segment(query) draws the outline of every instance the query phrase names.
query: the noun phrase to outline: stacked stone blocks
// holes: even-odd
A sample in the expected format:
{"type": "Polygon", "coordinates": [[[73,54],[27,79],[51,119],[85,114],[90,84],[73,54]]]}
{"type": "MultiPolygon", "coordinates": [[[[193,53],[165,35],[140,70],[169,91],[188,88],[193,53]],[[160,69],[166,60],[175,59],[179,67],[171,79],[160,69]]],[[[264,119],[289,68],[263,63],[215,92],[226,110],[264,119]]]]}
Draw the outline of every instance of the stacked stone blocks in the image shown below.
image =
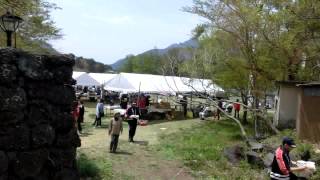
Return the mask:
{"type": "Polygon", "coordinates": [[[23,180],[27,179],[42,180],[51,179],[55,180],[66,179],[80,179],[76,167],[76,148],[80,146],[80,140],[76,132],[73,118],[71,114],[72,104],[75,99],[75,95],[73,87],[74,81],[72,78],[72,68],[75,62],[73,57],[65,55],[36,55],[10,48],[0,49],[0,180],[12,179],[23,180]]]}

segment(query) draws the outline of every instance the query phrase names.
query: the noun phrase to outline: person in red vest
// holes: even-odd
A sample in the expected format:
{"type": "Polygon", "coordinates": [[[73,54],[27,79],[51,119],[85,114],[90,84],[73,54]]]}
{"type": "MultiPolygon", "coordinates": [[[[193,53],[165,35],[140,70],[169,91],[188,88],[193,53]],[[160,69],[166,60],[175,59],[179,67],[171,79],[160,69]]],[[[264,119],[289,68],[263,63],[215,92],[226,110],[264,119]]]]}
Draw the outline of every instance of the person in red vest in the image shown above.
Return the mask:
{"type": "Polygon", "coordinates": [[[239,101],[239,99],[236,99],[236,103],[233,104],[234,112],[234,117],[238,119],[241,117],[239,117],[240,107],[241,107],[239,101]]]}
{"type": "Polygon", "coordinates": [[[282,145],[276,149],[273,161],[271,165],[271,169],[270,176],[271,180],[295,180],[299,178],[293,173],[296,172],[303,171],[307,168],[305,166],[297,167],[292,167],[293,163],[293,161],[291,161],[289,153],[292,149],[296,147],[296,145],[293,139],[288,137],[284,137],[282,143],[282,145]]]}

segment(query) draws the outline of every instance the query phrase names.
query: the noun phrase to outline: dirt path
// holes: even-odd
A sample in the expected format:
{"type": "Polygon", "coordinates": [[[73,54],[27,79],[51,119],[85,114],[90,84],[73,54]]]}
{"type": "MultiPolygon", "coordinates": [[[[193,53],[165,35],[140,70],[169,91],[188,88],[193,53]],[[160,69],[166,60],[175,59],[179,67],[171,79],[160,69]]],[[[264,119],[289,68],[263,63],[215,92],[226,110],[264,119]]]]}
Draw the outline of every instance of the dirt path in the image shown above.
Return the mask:
{"type": "Polygon", "coordinates": [[[162,179],[169,180],[167,179],[185,180],[194,179],[190,174],[188,170],[181,162],[172,160],[166,160],[157,152],[151,147],[159,142],[158,141],[159,135],[171,133],[176,131],[181,128],[187,128],[200,122],[196,120],[186,120],[182,121],[175,121],[167,122],[145,126],[138,126],[137,133],[135,138],[136,142],[130,144],[127,140],[128,136],[128,129],[126,123],[125,124],[124,133],[120,136],[120,140],[118,149],[118,153],[114,154],[109,153],[108,150],[110,139],[107,135],[107,127],[97,128],[87,127],[88,131],[81,136],[82,144],[80,151],[85,153],[91,158],[105,158],[112,162],[112,168],[115,173],[114,179],[162,179]]]}

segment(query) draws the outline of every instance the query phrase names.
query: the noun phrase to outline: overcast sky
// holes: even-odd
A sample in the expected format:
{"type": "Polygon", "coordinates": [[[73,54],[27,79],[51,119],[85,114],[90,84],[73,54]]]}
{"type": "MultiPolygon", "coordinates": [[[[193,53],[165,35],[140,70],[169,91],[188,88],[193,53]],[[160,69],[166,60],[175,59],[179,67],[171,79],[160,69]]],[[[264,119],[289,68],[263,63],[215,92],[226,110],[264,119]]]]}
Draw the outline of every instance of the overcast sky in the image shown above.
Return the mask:
{"type": "Polygon", "coordinates": [[[182,7],[192,5],[192,0],[50,0],[63,9],[53,11],[52,16],[58,28],[61,28],[64,35],[63,39],[50,42],[59,51],[65,53],[72,53],[78,56],[93,58],[97,61],[107,64],[111,64],[129,54],[138,54],[155,47],[160,48],[164,48],[174,43],[178,43],[190,39],[191,35],[191,30],[203,21],[197,16],[181,11],[182,7]]]}

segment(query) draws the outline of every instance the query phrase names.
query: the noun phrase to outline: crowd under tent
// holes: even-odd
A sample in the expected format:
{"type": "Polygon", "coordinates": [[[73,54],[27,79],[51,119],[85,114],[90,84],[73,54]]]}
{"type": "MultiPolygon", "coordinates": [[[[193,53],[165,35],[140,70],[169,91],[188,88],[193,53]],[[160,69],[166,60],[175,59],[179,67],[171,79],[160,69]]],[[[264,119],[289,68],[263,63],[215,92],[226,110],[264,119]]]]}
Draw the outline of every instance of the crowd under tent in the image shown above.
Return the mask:
{"type": "Polygon", "coordinates": [[[116,76],[117,74],[101,73],[89,73],[89,77],[90,76],[98,82],[99,82],[100,85],[103,85],[110,80],[116,76]]]}
{"type": "Polygon", "coordinates": [[[74,70],[72,78],[76,80],[76,85],[79,86],[89,86],[87,87],[94,86],[100,86],[100,83],[91,77],[91,75],[90,77],[88,73],[82,72],[75,72],[74,70]]]}

